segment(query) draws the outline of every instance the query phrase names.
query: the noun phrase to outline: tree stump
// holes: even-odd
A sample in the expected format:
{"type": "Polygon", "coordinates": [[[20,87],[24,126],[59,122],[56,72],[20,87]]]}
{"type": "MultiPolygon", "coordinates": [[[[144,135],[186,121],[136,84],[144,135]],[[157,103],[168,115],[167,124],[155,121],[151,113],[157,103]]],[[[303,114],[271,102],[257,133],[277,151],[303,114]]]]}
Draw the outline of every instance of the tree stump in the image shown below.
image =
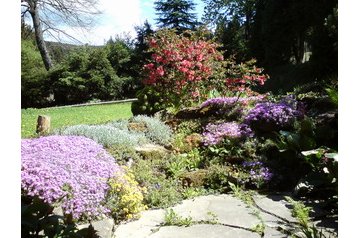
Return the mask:
{"type": "Polygon", "coordinates": [[[37,121],[36,133],[40,135],[46,134],[50,132],[50,117],[45,115],[39,115],[37,121]]]}

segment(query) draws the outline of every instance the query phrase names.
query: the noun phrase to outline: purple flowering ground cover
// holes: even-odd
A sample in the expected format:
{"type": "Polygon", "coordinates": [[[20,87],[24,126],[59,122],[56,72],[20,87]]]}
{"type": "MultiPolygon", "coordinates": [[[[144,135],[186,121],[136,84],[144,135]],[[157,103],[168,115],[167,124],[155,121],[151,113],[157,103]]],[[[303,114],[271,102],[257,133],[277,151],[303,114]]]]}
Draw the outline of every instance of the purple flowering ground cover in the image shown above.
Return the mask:
{"type": "Polygon", "coordinates": [[[65,214],[72,214],[73,218],[77,219],[83,217],[95,217],[110,211],[105,207],[104,202],[109,187],[107,183],[108,179],[114,176],[115,172],[121,172],[121,168],[116,164],[115,159],[106,152],[103,147],[92,140],[81,136],[48,136],[35,139],[23,139],[21,143],[21,186],[23,191],[30,196],[37,196],[41,199],[50,204],[61,202],[65,214]]]}
{"type": "Polygon", "coordinates": [[[248,137],[252,137],[253,133],[251,129],[245,124],[238,124],[234,122],[228,122],[224,123],[216,124],[209,123],[205,128],[205,130],[203,134],[203,142],[205,146],[216,145],[220,143],[226,138],[231,138],[236,139],[248,137]]]}
{"type": "Polygon", "coordinates": [[[276,128],[283,128],[292,124],[295,119],[300,115],[300,112],[294,108],[290,105],[283,102],[279,103],[266,102],[264,103],[259,103],[252,109],[249,112],[245,118],[245,122],[251,126],[259,126],[262,128],[265,126],[269,128],[271,127],[276,128]]]}

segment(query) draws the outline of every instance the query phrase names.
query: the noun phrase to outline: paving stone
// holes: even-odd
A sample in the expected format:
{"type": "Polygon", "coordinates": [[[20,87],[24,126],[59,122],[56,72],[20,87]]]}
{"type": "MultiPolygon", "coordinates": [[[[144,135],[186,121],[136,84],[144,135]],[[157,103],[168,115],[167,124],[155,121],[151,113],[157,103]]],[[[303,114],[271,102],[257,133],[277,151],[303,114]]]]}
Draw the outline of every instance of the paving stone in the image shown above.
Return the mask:
{"type": "Polygon", "coordinates": [[[158,228],[160,223],[164,222],[165,210],[163,209],[156,209],[158,210],[153,210],[143,211],[141,214],[141,218],[138,220],[134,221],[124,224],[119,225],[114,234],[115,238],[143,238],[148,236],[152,234],[152,230],[158,228]]]}
{"type": "Polygon", "coordinates": [[[260,235],[258,233],[252,232],[246,230],[233,228],[220,225],[197,224],[199,225],[195,225],[187,227],[179,227],[173,226],[161,227],[158,232],[155,232],[147,238],[206,238],[219,238],[217,237],[224,238],[260,238],[260,235]]]}
{"type": "MultiPolygon", "coordinates": [[[[289,210],[293,207],[284,199],[284,195],[270,195],[266,196],[262,195],[254,195],[253,198],[256,204],[261,208],[270,213],[272,213],[287,220],[291,222],[297,222],[297,221],[291,214],[291,210],[289,210]]],[[[261,215],[265,222],[270,223],[275,223],[283,221],[275,216],[274,216],[267,213],[261,212],[261,215]]]]}
{"type": "Polygon", "coordinates": [[[186,200],[182,202],[184,203],[178,205],[173,208],[174,211],[181,216],[186,217],[191,217],[195,221],[199,221],[203,220],[205,221],[212,220],[213,216],[210,213],[215,215],[219,223],[234,225],[246,228],[251,228],[255,226],[261,222],[256,216],[252,214],[252,210],[245,205],[242,201],[236,198],[229,195],[209,195],[205,196],[198,197],[192,200],[186,200]]]}
{"type": "Polygon", "coordinates": [[[264,238],[279,238],[288,237],[277,229],[278,226],[288,228],[288,224],[276,216],[279,216],[291,222],[296,222],[296,220],[291,214],[289,203],[285,200],[283,195],[272,195],[267,196],[261,195],[255,195],[254,199],[258,206],[268,212],[264,212],[253,207],[249,207],[240,200],[230,195],[208,195],[186,200],[172,208],[177,215],[183,218],[191,218],[193,222],[216,220],[219,224],[194,224],[188,227],[169,226],[159,227],[164,220],[166,209],[151,210],[142,212],[142,216],[139,220],[120,225],[114,233],[114,238],[180,238],[193,237],[214,238],[218,237],[225,238],[234,237],[253,238],[260,237],[259,233],[248,231],[263,221],[265,226],[264,238]],[[259,217],[253,214],[254,210],[259,211],[259,217]],[[237,226],[237,228],[228,226],[225,225],[237,226]]]}
{"type": "MultiPolygon", "coordinates": [[[[97,232],[96,234],[101,238],[111,238],[113,233],[112,230],[114,226],[114,220],[109,218],[106,218],[101,220],[92,222],[93,229],[94,228],[97,232]]],[[[89,224],[83,224],[78,226],[79,229],[85,228],[89,227],[89,224]]]]}

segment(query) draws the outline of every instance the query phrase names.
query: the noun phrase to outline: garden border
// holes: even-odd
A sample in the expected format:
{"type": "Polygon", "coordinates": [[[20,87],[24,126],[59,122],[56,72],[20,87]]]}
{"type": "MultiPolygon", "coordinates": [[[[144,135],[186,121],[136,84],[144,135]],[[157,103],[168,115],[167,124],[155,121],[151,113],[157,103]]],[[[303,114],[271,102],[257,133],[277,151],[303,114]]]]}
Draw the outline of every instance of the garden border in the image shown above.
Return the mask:
{"type": "Polygon", "coordinates": [[[61,106],[57,106],[51,107],[42,108],[40,109],[53,108],[61,108],[74,107],[91,106],[97,105],[114,104],[120,103],[133,102],[138,101],[138,98],[133,98],[129,99],[122,100],[110,101],[105,101],[101,102],[87,103],[77,104],[61,106]]]}

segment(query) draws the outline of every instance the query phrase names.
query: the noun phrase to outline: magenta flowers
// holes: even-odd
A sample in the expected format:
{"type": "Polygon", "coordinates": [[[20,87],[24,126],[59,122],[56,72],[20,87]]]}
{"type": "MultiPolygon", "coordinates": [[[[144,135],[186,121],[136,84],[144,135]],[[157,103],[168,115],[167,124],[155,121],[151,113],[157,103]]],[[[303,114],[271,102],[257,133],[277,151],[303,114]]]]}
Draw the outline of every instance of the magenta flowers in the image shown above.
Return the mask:
{"type": "Polygon", "coordinates": [[[107,184],[108,179],[122,169],[115,163],[115,159],[106,152],[103,147],[92,140],[81,136],[49,136],[35,139],[23,139],[21,145],[21,186],[23,191],[30,196],[37,196],[41,199],[50,204],[61,202],[63,210],[65,214],[72,214],[75,219],[83,217],[93,217],[110,212],[104,205],[105,198],[109,187],[107,184]]]}

